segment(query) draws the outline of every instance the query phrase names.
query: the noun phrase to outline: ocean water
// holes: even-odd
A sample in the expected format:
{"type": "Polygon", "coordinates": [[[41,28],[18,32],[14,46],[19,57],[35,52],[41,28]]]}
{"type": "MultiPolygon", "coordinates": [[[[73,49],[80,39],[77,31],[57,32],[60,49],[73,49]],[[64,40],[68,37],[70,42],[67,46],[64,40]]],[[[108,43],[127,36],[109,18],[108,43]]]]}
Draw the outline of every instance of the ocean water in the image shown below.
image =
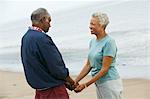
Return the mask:
{"type": "MultiPolygon", "coordinates": [[[[69,8],[64,7],[65,4],[72,4],[72,2],[65,2],[58,4],[53,2],[53,7],[57,7],[61,5],[61,7],[56,10],[52,10],[51,17],[52,15],[52,26],[47,34],[52,37],[52,38],[62,54],[64,60],[66,65],[70,69],[70,74],[75,75],[79,74],[84,65],[88,52],[88,48],[90,39],[94,37],[94,36],[90,34],[88,26],[90,21],[90,17],[93,12],[100,11],[107,13],[110,19],[110,23],[108,26],[106,31],[115,39],[118,47],[118,55],[117,62],[116,66],[122,78],[150,78],[150,42],[149,44],[150,36],[150,8],[150,4],[149,0],[131,0],[127,1],[113,0],[108,2],[104,1],[98,2],[92,2],[88,3],[83,1],[82,4],[78,5],[79,2],[73,2],[75,5],[69,8]]],[[[15,7],[14,5],[19,5],[20,2],[13,2],[9,4],[10,8],[4,9],[7,11],[13,8],[12,12],[16,13],[16,17],[8,18],[8,21],[3,20],[0,26],[0,69],[3,70],[8,71],[23,72],[23,67],[21,62],[20,53],[21,38],[25,33],[28,27],[31,23],[30,22],[29,14],[35,7],[39,7],[39,3],[35,2],[30,2],[29,9],[26,9],[26,5],[29,3],[24,3],[24,5],[15,7]],[[14,9],[22,9],[26,12],[28,12],[27,16],[25,17],[20,15],[18,10],[18,14],[14,9]],[[33,8],[32,3],[36,4],[33,8]]],[[[45,8],[50,9],[52,8],[47,5],[51,5],[52,2],[47,2],[45,6],[43,2],[43,7],[47,7],[45,8]]],[[[10,15],[4,14],[5,17],[10,15]]],[[[21,13],[23,15],[25,14],[22,11],[21,13]]]]}
{"type": "MultiPolygon", "coordinates": [[[[137,57],[119,57],[118,55],[117,62],[116,66],[122,78],[150,78],[150,71],[149,62],[146,63],[149,59],[137,57]]],[[[78,50],[72,49],[67,49],[69,50],[64,50],[62,51],[60,50],[62,54],[67,68],[69,68],[70,72],[70,74],[75,75],[79,74],[84,65],[85,62],[87,58],[88,49],[76,49],[78,50]]],[[[7,53],[1,54],[0,61],[0,68],[1,70],[10,71],[19,72],[23,72],[23,68],[20,57],[20,53],[18,52],[14,52],[16,53],[7,53]]],[[[90,73],[89,74],[90,76],[90,73]]]]}

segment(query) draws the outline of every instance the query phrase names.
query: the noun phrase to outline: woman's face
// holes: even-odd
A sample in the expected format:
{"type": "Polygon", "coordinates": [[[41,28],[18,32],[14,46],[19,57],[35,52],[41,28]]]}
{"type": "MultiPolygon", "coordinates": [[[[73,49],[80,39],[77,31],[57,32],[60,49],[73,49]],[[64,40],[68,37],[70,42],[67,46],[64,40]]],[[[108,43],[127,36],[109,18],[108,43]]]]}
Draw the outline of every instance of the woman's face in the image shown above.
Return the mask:
{"type": "Polygon", "coordinates": [[[99,21],[97,17],[92,17],[91,19],[89,29],[90,27],[91,34],[95,34],[95,35],[99,33],[99,31],[101,28],[100,23],[99,25],[99,21]]]}

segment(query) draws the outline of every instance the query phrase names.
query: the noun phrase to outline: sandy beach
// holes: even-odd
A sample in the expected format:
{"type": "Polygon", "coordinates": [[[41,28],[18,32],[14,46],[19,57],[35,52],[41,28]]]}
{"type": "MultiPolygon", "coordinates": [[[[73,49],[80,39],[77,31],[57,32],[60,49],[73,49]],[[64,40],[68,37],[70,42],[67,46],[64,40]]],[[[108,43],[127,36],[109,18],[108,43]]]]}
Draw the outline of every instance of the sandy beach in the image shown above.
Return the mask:
{"type": "MultiPolygon", "coordinates": [[[[31,88],[27,83],[25,77],[23,73],[9,72],[4,71],[0,71],[0,99],[34,99],[34,89],[31,88]]],[[[150,80],[146,79],[123,79],[124,92],[123,93],[123,99],[150,99],[150,80]]],[[[94,84],[84,90],[80,93],[78,93],[78,94],[72,91],[68,91],[69,93],[70,99],[96,99],[96,93],[94,84]]],[[[82,82],[86,81],[91,78],[88,76],[82,82]]],[[[74,78],[75,78],[75,76],[71,76],[74,78]]]]}

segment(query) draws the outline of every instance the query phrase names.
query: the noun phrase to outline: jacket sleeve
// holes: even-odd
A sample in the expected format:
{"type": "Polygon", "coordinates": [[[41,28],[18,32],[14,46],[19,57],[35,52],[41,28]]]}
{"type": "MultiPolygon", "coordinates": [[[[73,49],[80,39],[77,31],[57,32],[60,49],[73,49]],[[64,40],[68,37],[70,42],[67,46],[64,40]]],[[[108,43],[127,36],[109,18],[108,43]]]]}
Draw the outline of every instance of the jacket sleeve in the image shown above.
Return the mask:
{"type": "Polygon", "coordinates": [[[55,45],[50,37],[46,36],[47,37],[42,37],[41,39],[37,41],[38,43],[37,42],[39,53],[38,51],[41,60],[44,65],[48,70],[50,74],[54,77],[58,79],[66,80],[66,77],[69,76],[69,71],[67,67],[66,69],[66,67],[63,60],[61,55],[59,51],[55,45]]]}

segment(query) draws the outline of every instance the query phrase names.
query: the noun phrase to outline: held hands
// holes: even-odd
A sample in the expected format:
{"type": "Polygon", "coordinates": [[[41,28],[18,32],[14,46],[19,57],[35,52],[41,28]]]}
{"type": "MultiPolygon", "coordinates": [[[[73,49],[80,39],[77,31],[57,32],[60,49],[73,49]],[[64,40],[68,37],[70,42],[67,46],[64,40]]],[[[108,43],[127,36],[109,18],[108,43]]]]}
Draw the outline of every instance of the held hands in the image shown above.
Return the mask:
{"type": "Polygon", "coordinates": [[[69,76],[66,78],[65,86],[67,86],[65,87],[72,91],[73,90],[80,84],[76,82],[69,76]]]}
{"type": "Polygon", "coordinates": [[[65,83],[66,88],[70,90],[71,92],[73,90],[77,93],[81,92],[83,89],[87,87],[86,84],[80,84],[80,86],[78,82],[74,82],[74,84],[72,84],[68,82],[65,83]]]}
{"type": "Polygon", "coordinates": [[[66,88],[67,88],[71,91],[75,89],[79,84],[79,83],[74,81],[72,82],[67,82],[69,81],[65,82],[65,84],[66,88]]]}
{"type": "Polygon", "coordinates": [[[71,84],[70,82],[65,82],[65,84],[66,88],[67,88],[71,91],[75,89],[79,84],[80,83],[75,83],[75,82],[71,84]]]}
{"type": "Polygon", "coordinates": [[[66,79],[65,85],[67,89],[69,89],[71,92],[73,90],[77,93],[81,92],[83,89],[87,87],[86,84],[82,84],[78,85],[80,84],[75,80],[75,82],[69,75],[66,79]]]}
{"type": "Polygon", "coordinates": [[[83,89],[87,87],[86,84],[81,84],[77,86],[74,90],[77,94],[78,93],[82,91],[83,89]]]}

